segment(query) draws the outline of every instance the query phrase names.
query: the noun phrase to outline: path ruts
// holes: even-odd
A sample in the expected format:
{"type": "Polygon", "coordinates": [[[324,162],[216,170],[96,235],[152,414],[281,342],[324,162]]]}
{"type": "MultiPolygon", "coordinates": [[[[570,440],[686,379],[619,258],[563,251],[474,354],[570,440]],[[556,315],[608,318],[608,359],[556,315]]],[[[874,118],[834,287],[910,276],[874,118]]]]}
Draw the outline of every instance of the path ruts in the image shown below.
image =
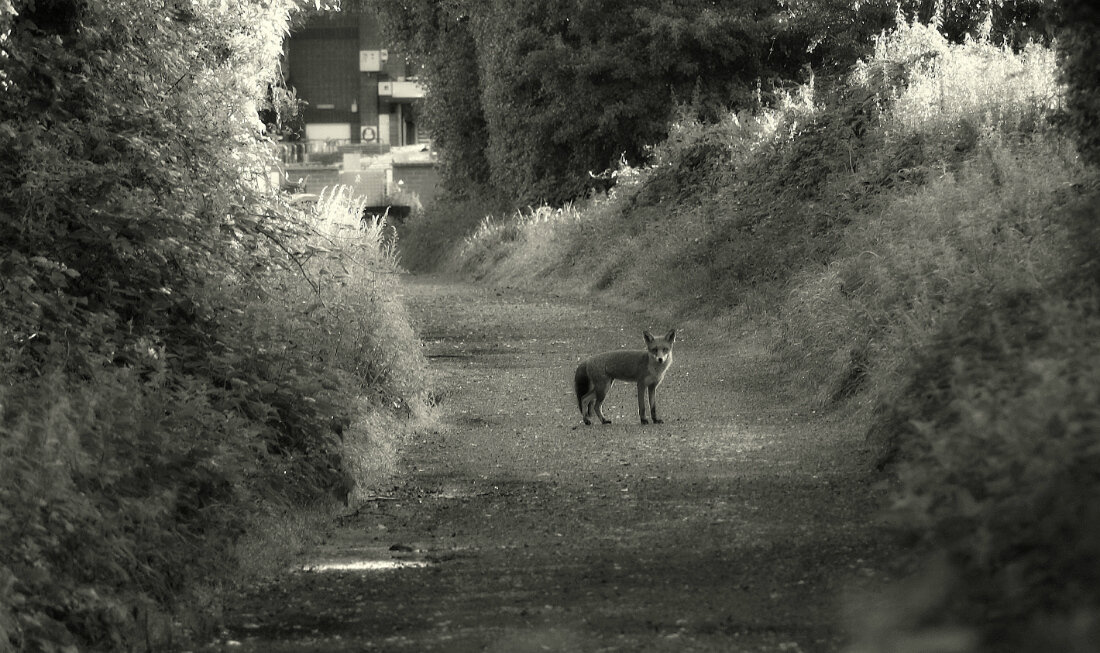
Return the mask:
{"type": "Polygon", "coordinates": [[[249,592],[229,606],[227,636],[209,649],[257,652],[320,651],[841,651],[846,643],[842,596],[849,590],[880,585],[892,554],[876,524],[861,437],[822,419],[795,414],[759,387],[761,353],[725,333],[732,325],[644,323],[641,317],[572,300],[490,289],[432,278],[408,278],[403,290],[443,393],[439,431],[410,441],[402,459],[405,473],[336,527],[333,539],[302,562],[356,562],[384,569],[299,570],[249,592]],[[642,328],[681,328],[674,363],[658,393],[664,425],[638,425],[634,387],[616,383],[604,407],[613,425],[583,427],[571,390],[572,372],[581,356],[622,346],[640,349],[642,328]]]}

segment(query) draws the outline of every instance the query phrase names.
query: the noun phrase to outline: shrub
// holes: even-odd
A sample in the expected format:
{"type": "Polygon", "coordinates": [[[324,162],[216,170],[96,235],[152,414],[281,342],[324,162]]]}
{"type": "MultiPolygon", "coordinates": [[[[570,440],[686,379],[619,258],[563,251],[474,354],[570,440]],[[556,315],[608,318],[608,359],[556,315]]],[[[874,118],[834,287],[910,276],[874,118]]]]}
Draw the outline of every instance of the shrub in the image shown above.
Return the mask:
{"type": "MultiPolygon", "coordinates": [[[[1100,538],[1093,526],[1100,479],[1094,472],[1098,391],[1097,309],[1087,261],[1091,211],[1081,208],[1095,203],[1093,172],[1083,167],[1072,147],[1047,127],[1062,101],[1050,52],[1031,47],[1017,54],[975,43],[949,47],[924,34],[935,47],[901,60],[920,63],[905,74],[882,124],[895,132],[886,143],[919,142],[922,187],[893,200],[886,211],[853,221],[839,257],[824,270],[807,270],[794,298],[789,332],[806,336],[798,348],[816,360],[821,402],[846,397],[845,385],[858,378],[866,405],[874,407],[869,435],[898,481],[892,520],[929,546],[946,552],[946,574],[913,589],[926,598],[924,630],[917,629],[915,641],[934,642],[938,634],[950,633],[959,650],[1062,650],[1095,648],[1096,580],[1091,561],[1100,553],[1100,538]]],[[[904,629],[914,625],[897,611],[912,609],[903,601],[879,609],[877,620],[904,629]]],[[[885,648],[902,645],[897,633],[885,648]]]]}
{"type": "Polygon", "coordinates": [[[934,138],[946,146],[967,145],[961,140],[989,130],[1026,133],[1042,128],[1061,109],[1063,94],[1058,78],[1053,49],[1031,44],[1017,52],[979,40],[956,44],[949,43],[933,25],[902,24],[895,31],[878,38],[873,56],[856,68],[856,81],[865,85],[873,83],[875,74],[896,80],[891,93],[882,100],[889,102],[889,118],[882,127],[902,138],[918,133],[934,138]]]}
{"type": "Polygon", "coordinates": [[[0,480],[0,548],[5,554],[0,576],[8,579],[0,613],[8,613],[4,643],[25,651],[70,646],[114,649],[135,641],[160,641],[172,635],[162,614],[171,607],[196,603],[197,580],[230,572],[232,540],[247,526],[247,516],[239,506],[250,498],[245,476],[255,465],[248,437],[257,431],[244,417],[224,414],[212,408],[205,386],[166,375],[163,350],[148,349],[140,368],[104,369],[88,380],[67,379],[58,372],[18,387],[0,389],[0,480]]]}
{"type": "Polygon", "coordinates": [[[453,256],[458,247],[476,230],[483,219],[497,210],[500,206],[480,199],[466,199],[442,198],[413,213],[399,228],[399,248],[402,264],[412,272],[433,272],[442,269],[453,256]]]}
{"type": "MultiPolygon", "coordinates": [[[[890,401],[897,366],[926,344],[935,328],[971,293],[998,286],[1034,290],[1052,282],[1067,255],[1065,230],[1053,217],[1066,206],[1065,184],[1083,174],[1067,144],[1045,127],[1060,105],[1051,51],[1032,48],[1017,53],[978,42],[950,45],[932,28],[908,24],[878,40],[873,58],[857,67],[845,100],[870,110],[863,147],[850,150],[855,156],[849,174],[836,173],[846,206],[834,204],[827,209],[840,215],[831,222],[846,229],[828,231],[840,246],[800,272],[785,308],[782,355],[801,373],[817,405],[846,399],[864,390],[863,402],[890,401]]],[[[831,126],[843,130],[844,120],[831,126]]],[[[819,138],[812,132],[806,142],[819,138]]]]}
{"type": "Polygon", "coordinates": [[[876,427],[897,434],[900,488],[894,515],[901,525],[924,533],[930,543],[946,549],[965,580],[947,598],[964,607],[967,623],[981,626],[989,641],[1007,641],[1040,626],[1045,616],[1070,616],[1099,602],[1094,561],[1100,553],[1100,531],[1096,527],[1100,483],[1095,437],[1100,430],[1100,347],[1100,321],[1094,307],[1034,293],[999,292],[974,297],[957,321],[947,322],[924,350],[905,370],[906,388],[880,416],[876,427]]]}
{"type": "MultiPolygon", "coordinates": [[[[263,185],[270,150],[255,111],[276,71],[289,3],[197,2],[169,9],[140,0],[99,3],[50,0],[8,3],[0,13],[0,249],[0,650],[44,650],[162,648],[181,636],[173,621],[197,627],[208,621],[220,585],[233,582],[240,536],[278,511],[307,511],[353,489],[351,443],[384,441],[360,410],[369,409],[396,422],[421,410],[425,370],[418,346],[393,292],[394,249],[382,223],[374,223],[349,240],[296,214],[263,185]]],[[[324,205],[342,216],[357,208],[344,196],[331,196],[324,205]]]]}
{"type": "Polygon", "coordinates": [[[1055,217],[1066,208],[1064,184],[1082,173],[1068,147],[1056,141],[1014,144],[990,137],[977,145],[982,155],[963,164],[958,170],[904,196],[896,197],[878,212],[853,218],[841,250],[827,266],[807,268],[800,276],[785,308],[784,353],[792,366],[808,371],[807,386],[818,406],[853,396],[857,381],[866,392],[861,401],[889,403],[896,397],[897,366],[927,345],[936,329],[975,296],[995,288],[1034,292],[1049,286],[1062,275],[1069,248],[1066,228],[1055,217]]]}

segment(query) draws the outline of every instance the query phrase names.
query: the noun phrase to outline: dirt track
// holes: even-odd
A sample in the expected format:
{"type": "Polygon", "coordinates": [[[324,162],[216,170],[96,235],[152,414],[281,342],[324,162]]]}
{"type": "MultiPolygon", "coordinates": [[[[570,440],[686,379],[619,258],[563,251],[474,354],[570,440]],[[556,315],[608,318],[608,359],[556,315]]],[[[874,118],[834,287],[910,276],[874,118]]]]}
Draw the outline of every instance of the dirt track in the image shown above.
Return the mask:
{"type": "Polygon", "coordinates": [[[761,354],[725,333],[730,325],[644,323],[645,318],[567,300],[411,277],[404,291],[445,395],[440,430],[409,444],[404,463],[408,473],[340,525],[334,537],[312,560],[426,564],[394,569],[296,572],[255,591],[230,609],[228,640],[217,649],[239,651],[833,651],[844,649],[843,593],[883,583],[893,552],[871,517],[875,508],[860,435],[844,432],[825,418],[793,414],[759,384],[761,354]],[[571,389],[572,372],[582,355],[619,347],[640,348],[642,327],[662,332],[671,325],[682,328],[674,363],[657,395],[664,425],[638,425],[634,389],[617,383],[604,407],[613,425],[583,427],[571,389]]]}

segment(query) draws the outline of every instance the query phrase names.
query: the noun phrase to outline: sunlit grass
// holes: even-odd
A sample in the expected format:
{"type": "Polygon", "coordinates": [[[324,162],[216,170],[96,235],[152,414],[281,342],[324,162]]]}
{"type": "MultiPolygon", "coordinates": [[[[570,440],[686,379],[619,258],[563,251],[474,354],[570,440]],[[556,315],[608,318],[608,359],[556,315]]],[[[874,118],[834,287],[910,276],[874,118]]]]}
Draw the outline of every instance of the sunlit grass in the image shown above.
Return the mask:
{"type": "Polygon", "coordinates": [[[1052,48],[1031,44],[1019,52],[987,42],[972,40],[962,44],[951,44],[932,26],[915,23],[902,25],[877,40],[873,56],[858,66],[854,80],[867,85],[876,74],[898,82],[887,109],[886,129],[902,136],[914,133],[941,135],[953,132],[964,122],[978,132],[992,130],[1029,132],[1040,127],[1064,105],[1064,90],[1058,79],[1056,57],[1052,48]]]}

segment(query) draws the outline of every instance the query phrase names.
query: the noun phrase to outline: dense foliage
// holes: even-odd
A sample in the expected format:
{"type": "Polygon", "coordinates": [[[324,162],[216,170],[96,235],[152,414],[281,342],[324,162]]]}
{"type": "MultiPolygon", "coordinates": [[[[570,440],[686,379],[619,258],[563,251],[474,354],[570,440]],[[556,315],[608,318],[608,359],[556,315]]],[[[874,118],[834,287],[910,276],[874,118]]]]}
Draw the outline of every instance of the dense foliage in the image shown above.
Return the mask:
{"type": "Polygon", "coordinates": [[[1067,0],[1063,5],[1066,19],[1059,46],[1064,77],[1069,89],[1067,99],[1070,123],[1077,133],[1082,154],[1094,163],[1100,163],[1100,28],[1100,10],[1095,3],[1084,0],[1067,0]]]}
{"type": "Polygon", "coordinates": [[[537,3],[497,0],[484,3],[394,3],[386,13],[393,33],[414,59],[423,63],[429,91],[433,133],[439,138],[450,188],[487,189],[518,204],[531,201],[558,202],[580,195],[597,183],[587,174],[605,171],[621,159],[642,160],[647,145],[662,139],[672,109],[678,103],[689,103],[711,116],[730,103],[746,107],[759,102],[758,87],[762,80],[769,94],[774,81],[796,78],[808,58],[809,35],[784,22],[779,5],[767,0],[750,3],[681,2],[596,2],[588,0],[537,3]],[[463,167],[449,162],[482,158],[484,166],[463,167]]]}
{"type": "MultiPolygon", "coordinates": [[[[378,434],[365,433],[364,411],[397,414],[415,411],[422,367],[415,341],[387,283],[394,263],[378,230],[357,233],[358,246],[330,242],[267,189],[268,144],[257,111],[277,68],[291,3],[20,0],[0,3],[0,262],[0,651],[105,650],[164,645],[178,634],[172,622],[202,623],[187,617],[210,608],[211,589],[231,578],[241,561],[237,549],[265,512],[347,495],[363,462],[351,460],[378,434]]],[[[341,215],[356,208],[338,198],[328,203],[341,215]]]]}
{"type": "Polygon", "coordinates": [[[383,14],[391,39],[421,66],[429,92],[427,119],[440,150],[445,186],[458,198],[489,196],[515,206],[543,202],[556,205],[608,186],[608,177],[593,178],[624,160],[636,164],[648,158],[648,147],[664,139],[670,123],[684,106],[705,123],[721,120],[726,111],[772,107],[792,85],[806,82],[811,73],[830,80],[869,52],[873,37],[902,18],[937,23],[952,41],[984,36],[1019,48],[1031,40],[1050,43],[1058,6],[1049,0],[1004,3],[980,0],[881,2],[810,0],[754,0],[750,2],[589,0],[454,2],[380,0],[369,5],[383,14]]]}

